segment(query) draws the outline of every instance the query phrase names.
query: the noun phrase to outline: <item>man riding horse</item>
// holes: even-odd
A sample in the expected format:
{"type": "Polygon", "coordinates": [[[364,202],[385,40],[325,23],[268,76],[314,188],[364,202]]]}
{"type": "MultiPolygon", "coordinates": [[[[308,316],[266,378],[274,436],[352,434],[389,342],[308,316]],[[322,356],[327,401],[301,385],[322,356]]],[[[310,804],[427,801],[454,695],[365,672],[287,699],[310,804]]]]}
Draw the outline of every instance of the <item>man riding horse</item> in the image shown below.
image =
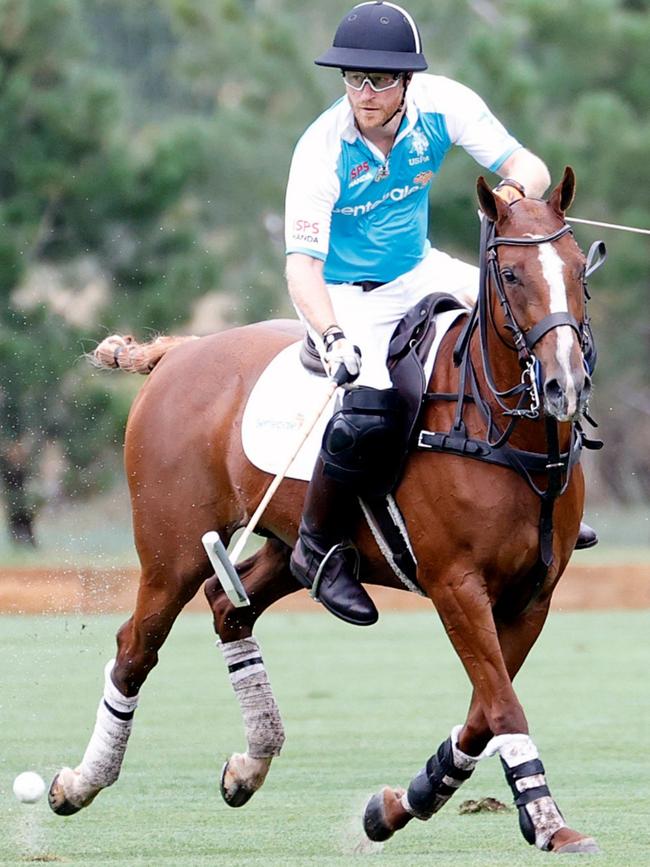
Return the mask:
{"type": "Polygon", "coordinates": [[[407,14],[393,4],[372,2],[355,7],[338,29],[334,46],[318,62],[343,68],[349,95],[316,121],[299,143],[291,172],[287,205],[290,291],[334,382],[348,381],[341,408],[330,421],[305,504],[300,540],[295,543],[306,482],[286,477],[263,511],[258,528],[268,541],[236,568],[251,605],[237,607],[225,592],[198,540],[215,530],[225,546],[258,508],[270,477],[245,454],[242,431],[251,396],[274,359],[297,349],[305,330],[294,320],[255,324],[200,338],[168,336],[143,344],[118,334],[104,339],[92,355],[98,366],[152,375],[132,406],[125,435],[125,466],[141,573],[135,609],[117,633],[117,653],[108,663],[94,730],[80,764],[61,768],[50,785],[49,804],[60,815],[76,814],[119,777],[141,690],[179,613],[203,586],[246,733],[246,750],[229,756],[219,783],[226,804],[241,808],[263,784],[286,736],[253,626],[271,604],[297,590],[294,575],[337,616],[355,624],[373,623],[377,613],[354,573],[355,551],[343,543],[352,534],[369,583],[387,586],[405,584],[370,528],[352,526],[359,494],[368,513],[401,478],[398,496],[390,505],[404,506],[418,586],[431,601],[473,686],[468,712],[404,788],[385,786],[365,804],[363,827],[369,840],[386,841],[410,822],[429,820],[487,757],[499,754],[516,804],[523,838],[546,852],[598,852],[596,841],[568,827],[550,792],[542,762],[513,682],[544,626],[553,592],[573,552],[585,500],[580,450],[599,446],[581,429],[591,389],[593,355],[586,304],[588,276],[605,260],[600,241],[584,256],[564,218],[576,191],[571,167],[545,201],[538,197],[549,181],[545,166],[507,133],[473,92],[444,78],[414,74],[425,68],[417,29],[407,14]],[[434,290],[443,289],[469,305],[478,294],[471,317],[440,333],[439,362],[428,376],[415,453],[400,468],[408,437],[402,394],[395,392],[385,364],[389,338],[401,316],[434,290]],[[504,177],[496,194],[481,176],[476,185],[482,223],[480,281],[476,269],[430,248],[426,240],[427,190],[444,154],[454,141],[504,177]]]}
{"type": "MultiPolygon", "coordinates": [[[[404,314],[424,296],[437,291],[449,292],[469,307],[477,300],[478,269],[431,247],[427,239],[429,190],[447,152],[454,144],[462,146],[477,162],[502,177],[494,191],[509,205],[528,195],[539,199],[551,181],[546,165],[508,133],[477,94],[455,80],[427,74],[418,27],[407,11],[390,2],[365,2],[354,7],[340,22],[331,48],[314,61],[319,65],[341,69],[347,93],[312,124],[299,141],[293,157],[286,197],[287,282],[291,299],[321,355],[326,371],[346,387],[341,407],[329,423],[307,493],[298,542],[291,559],[292,575],[335,615],[355,625],[372,625],[378,616],[374,603],[358,579],[356,551],[345,541],[358,494],[386,495],[394,487],[406,446],[401,397],[393,387],[386,365],[389,338],[404,314]]],[[[576,547],[589,547],[598,541],[593,530],[582,523],[576,547]]]]}

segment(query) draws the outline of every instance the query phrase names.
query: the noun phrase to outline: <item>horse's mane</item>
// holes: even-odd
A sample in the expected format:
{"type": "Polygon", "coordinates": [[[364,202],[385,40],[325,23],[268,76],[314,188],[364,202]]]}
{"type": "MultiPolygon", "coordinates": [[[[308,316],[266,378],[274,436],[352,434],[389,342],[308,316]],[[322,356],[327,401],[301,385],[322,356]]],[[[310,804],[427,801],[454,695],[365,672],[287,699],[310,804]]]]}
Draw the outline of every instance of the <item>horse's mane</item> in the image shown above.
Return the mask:
{"type": "Polygon", "coordinates": [[[166,336],[162,335],[143,343],[139,343],[130,335],[123,335],[115,334],[106,338],[90,353],[86,356],[93,366],[104,369],[119,369],[130,373],[149,374],[164,355],[170,350],[181,344],[198,339],[194,336],[166,336]]]}

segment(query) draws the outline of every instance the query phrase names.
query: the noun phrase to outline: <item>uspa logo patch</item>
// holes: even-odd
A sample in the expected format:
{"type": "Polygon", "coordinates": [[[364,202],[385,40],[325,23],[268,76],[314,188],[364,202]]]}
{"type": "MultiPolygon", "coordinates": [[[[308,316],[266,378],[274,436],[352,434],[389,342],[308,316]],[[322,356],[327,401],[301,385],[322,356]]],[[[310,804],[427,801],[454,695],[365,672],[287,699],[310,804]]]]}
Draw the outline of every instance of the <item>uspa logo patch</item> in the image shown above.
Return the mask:
{"type": "Polygon", "coordinates": [[[409,135],[410,145],[409,152],[414,155],[409,157],[408,161],[410,166],[418,165],[430,161],[429,146],[428,139],[421,130],[416,129],[409,135]]]}
{"type": "Polygon", "coordinates": [[[428,139],[420,130],[416,129],[410,134],[410,151],[414,153],[418,156],[424,155],[428,149],[428,139]]]}

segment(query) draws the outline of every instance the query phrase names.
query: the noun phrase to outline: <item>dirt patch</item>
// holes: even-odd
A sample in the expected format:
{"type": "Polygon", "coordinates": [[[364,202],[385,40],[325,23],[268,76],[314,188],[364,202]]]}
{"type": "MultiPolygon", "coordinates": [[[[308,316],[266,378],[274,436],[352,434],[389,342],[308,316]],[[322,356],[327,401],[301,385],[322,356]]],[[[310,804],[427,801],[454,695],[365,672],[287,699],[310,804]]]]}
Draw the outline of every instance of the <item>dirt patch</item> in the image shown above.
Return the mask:
{"type": "Polygon", "coordinates": [[[488,812],[508,812],[512,809],[502,802],[492,797],[487,797],[477,800],[468,800],[461,803],[458,810],[461,815],[488,812]]]}
{"type": "MultiPolygon", "coordinates": [[[[0,568],[0,613],[69,613],[88,614],[132,611],[135,602],[138,574],[136,569],[43,569],[0,568]]],[[[568,568],[555,593],[552,608],[563,611],[650,608],[650,565],[620,565],[593,566],[575,565],[568,568]]],[[[369,588],[379,610],[429,610],[431,605],[430,601],[406,592],[384,588],[369,588]]],[[[279,601],[272,607],[273,611],[306,611],[315,612],[321,610],[309,598],[305,590],[279,601]]],[[[188,606],[189,610],[207,612],[207,604],[200,592],[188,606]]]]}

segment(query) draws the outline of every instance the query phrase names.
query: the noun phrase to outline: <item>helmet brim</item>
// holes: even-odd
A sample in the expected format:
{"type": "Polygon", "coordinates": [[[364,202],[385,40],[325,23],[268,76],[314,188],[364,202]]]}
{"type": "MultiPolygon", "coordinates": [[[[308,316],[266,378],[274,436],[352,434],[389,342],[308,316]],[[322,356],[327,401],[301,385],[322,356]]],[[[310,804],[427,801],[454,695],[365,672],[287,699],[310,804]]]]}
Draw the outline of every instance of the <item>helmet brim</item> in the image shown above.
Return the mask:
{"type": "Polygon", "coordinates": [[[337,47],[332,47],[317,58],[314,62],[320,66],[367,71],[386,71],[391,72],[424,71],[429,67],[423,54],[417,53],[382,51],[364,49],[337,47]]]}

